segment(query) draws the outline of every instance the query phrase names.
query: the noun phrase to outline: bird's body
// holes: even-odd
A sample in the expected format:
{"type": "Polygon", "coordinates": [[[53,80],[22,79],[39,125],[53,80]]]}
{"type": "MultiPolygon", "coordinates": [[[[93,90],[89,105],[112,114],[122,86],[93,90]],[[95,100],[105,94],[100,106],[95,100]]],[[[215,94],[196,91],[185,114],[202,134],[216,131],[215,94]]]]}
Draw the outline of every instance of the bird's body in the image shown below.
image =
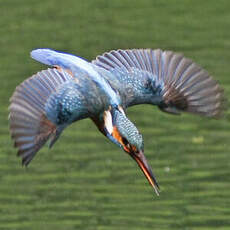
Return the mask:
{"type": "Polygon", "coordinates": [[[10,113],[10,124],[11,134],[20,155],[23,159],[23,164],[27,165],[49,138],[51,147],[64,129],[73,122],[89,117],[97,126],[102,133],[134,158],[144,173],[149,182],[157,191],[158,185],[149,166],[143,154],[144,149],[142,136],[134,125],[126,116],[126,109],[131,106],[139,104],[149,104],[156,105],[163,111],[178,115],[181,111],[185,111],[209,117],[219,117],[223,110],[223,93],[217,82],[210,77],[207,72],[190,60],[170,51],[152,50],[119,50],[106,53],[90,63],[78,57],[69,54],[57,52],[49,49],[39,49],[31,52],[31,56],[40,62],[53,67],[39,72],[19,85],[11,98],[10,113]]]}

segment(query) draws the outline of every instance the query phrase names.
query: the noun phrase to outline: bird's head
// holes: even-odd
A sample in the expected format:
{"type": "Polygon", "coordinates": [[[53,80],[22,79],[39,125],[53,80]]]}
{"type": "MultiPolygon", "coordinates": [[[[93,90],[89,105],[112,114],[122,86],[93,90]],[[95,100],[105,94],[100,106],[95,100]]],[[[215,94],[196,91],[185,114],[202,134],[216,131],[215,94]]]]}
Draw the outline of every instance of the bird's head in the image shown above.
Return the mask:
{"type": "Polygon", "coordinates": [[[103,116],[104,124],[104,128],[103,133],[114,143],[120,147],[134,159],[137,163],[143,172],[150,184],[154,189],[157,194],[159,194],[159,187],[150,167],[148,164],[146,159],[144,155],[144,145],[142,136],[135,126],[126,116],[123,109],[120,107],[111,107],[104,112],[103,116]]]}

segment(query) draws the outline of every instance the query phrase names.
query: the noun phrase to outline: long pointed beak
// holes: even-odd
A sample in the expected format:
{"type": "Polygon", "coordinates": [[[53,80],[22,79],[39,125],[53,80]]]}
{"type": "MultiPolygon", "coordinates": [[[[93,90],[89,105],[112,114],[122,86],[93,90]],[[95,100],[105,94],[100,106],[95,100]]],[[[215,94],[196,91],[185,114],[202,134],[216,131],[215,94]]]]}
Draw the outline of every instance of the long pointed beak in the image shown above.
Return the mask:
{"type": "Polygon", "coordinates": [[[133,154],[132,153],[130,154],[134,160],[135,160],[142,171],[150,184],[154,189],[157,195],[159,195],[159,186],[151,169],[149,165],[148,164],[143,152],[140,151],[140,152],[133,154]]]}

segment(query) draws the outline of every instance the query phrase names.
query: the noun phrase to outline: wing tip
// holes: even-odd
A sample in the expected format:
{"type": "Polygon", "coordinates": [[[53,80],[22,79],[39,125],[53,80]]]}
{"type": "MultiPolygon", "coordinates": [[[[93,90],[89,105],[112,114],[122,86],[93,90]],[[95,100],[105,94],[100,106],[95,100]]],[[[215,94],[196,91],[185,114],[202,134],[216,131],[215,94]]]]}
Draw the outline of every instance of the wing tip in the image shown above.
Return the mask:
{"type": "Polygon", "coordinates": [[[10,125],[10,130],[11,136],[14,141],[14,147],[18,149],[17,156],[22,158],[22,165],[25,166],[29,165],[29,164],[39,150],[40,150],[50,137],[50,136],[55,135],[56,131],[56,125],[55,125],[51,122],[44,116],[42,116],[41,120],[37,128],[35,127],[26,127],[21,124],[19,125],[23,128],[19,128],[11,126],[10,125]],[[32,129],[34,129],[34,131],[30,136],[28,132],[32,129]]]}

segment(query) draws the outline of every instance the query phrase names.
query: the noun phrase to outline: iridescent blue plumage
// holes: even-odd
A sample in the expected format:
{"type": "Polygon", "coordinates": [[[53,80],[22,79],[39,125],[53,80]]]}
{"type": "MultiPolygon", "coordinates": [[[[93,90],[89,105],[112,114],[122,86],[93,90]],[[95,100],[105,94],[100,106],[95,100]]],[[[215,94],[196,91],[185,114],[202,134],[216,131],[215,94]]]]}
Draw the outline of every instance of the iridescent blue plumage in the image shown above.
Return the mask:
{"type": "Polygon", "coordinates": [[[183,111],[210,117],[220,118],[224,109],[224,102],[223,91],[207,72],[193,62],[182,55],[167,51],[146,49],[122,50],[112,51],[99,56],[90,63],[80,57],[47,49],[38,49],[31,52],[32,58],[44,64],[49,65],[52,69],[43,70],[32,76],[17,87],[11,99],[10,112],[10,130],[19,154],[23,160],[23,164],[28,165],[35,155],[46,142],[50,139],[50,147],[54,144],[64,129],[73,122],[86,118],[90,118],[102,133],[126,152],[135,160],[154,189],[158,194],[158,185],[143,153],[144,145],[142,136],[134,125],[127,117],[125,112],[128,107],[139,104],[148,104],[157,105],[162,111],[177,114],[183,111]]]}
{"type": "MultiPolygon", "coordinates": [[[[141,71],[142,70],[132,68],[130,71],[114,68],[109,71],[109,73],[104,73],[103,76],[109,81],[112,86],[118,90],[120,94],[123,99],[122,101],[126,107],[134,105],[146,103],[155,105],[159,105],[163,100],[161,93],[163,86],[162,88],[163,83],[157,85],[150,73],[141,71]]],[[[101,72],[103,70],[97,70],[101,72]]]]}
{"type": "MultiPolygon", "coordinates": [[[[108,84],[103,77],[94,68],[92,64],[76,56],[51,50],[49,49],[36,49],[38,50],[33,50],[31,53],[31,57],[38,61],[51,66],[58,66],[64,69],[71,71],[74,77],[84,76],[85,76],[96,84],[107,97],[110,101],[111,104],[116,103],[114,104],[119,104],[119,101],[118,96],[114,91],[108,84]]],[[[83,78],[81,77],[81,80],[85,83],[83,78]]]]}
{"type": "Polygon", "coordinates": [[[144,144],[142,136],[138,130],[132,122],[118,110],[114,110],[113,115],[113,123],[117,125],[117,128],[122,137],[129,141],[129,145],[130,144],[143,151],[144,151],[144,144]]]}

